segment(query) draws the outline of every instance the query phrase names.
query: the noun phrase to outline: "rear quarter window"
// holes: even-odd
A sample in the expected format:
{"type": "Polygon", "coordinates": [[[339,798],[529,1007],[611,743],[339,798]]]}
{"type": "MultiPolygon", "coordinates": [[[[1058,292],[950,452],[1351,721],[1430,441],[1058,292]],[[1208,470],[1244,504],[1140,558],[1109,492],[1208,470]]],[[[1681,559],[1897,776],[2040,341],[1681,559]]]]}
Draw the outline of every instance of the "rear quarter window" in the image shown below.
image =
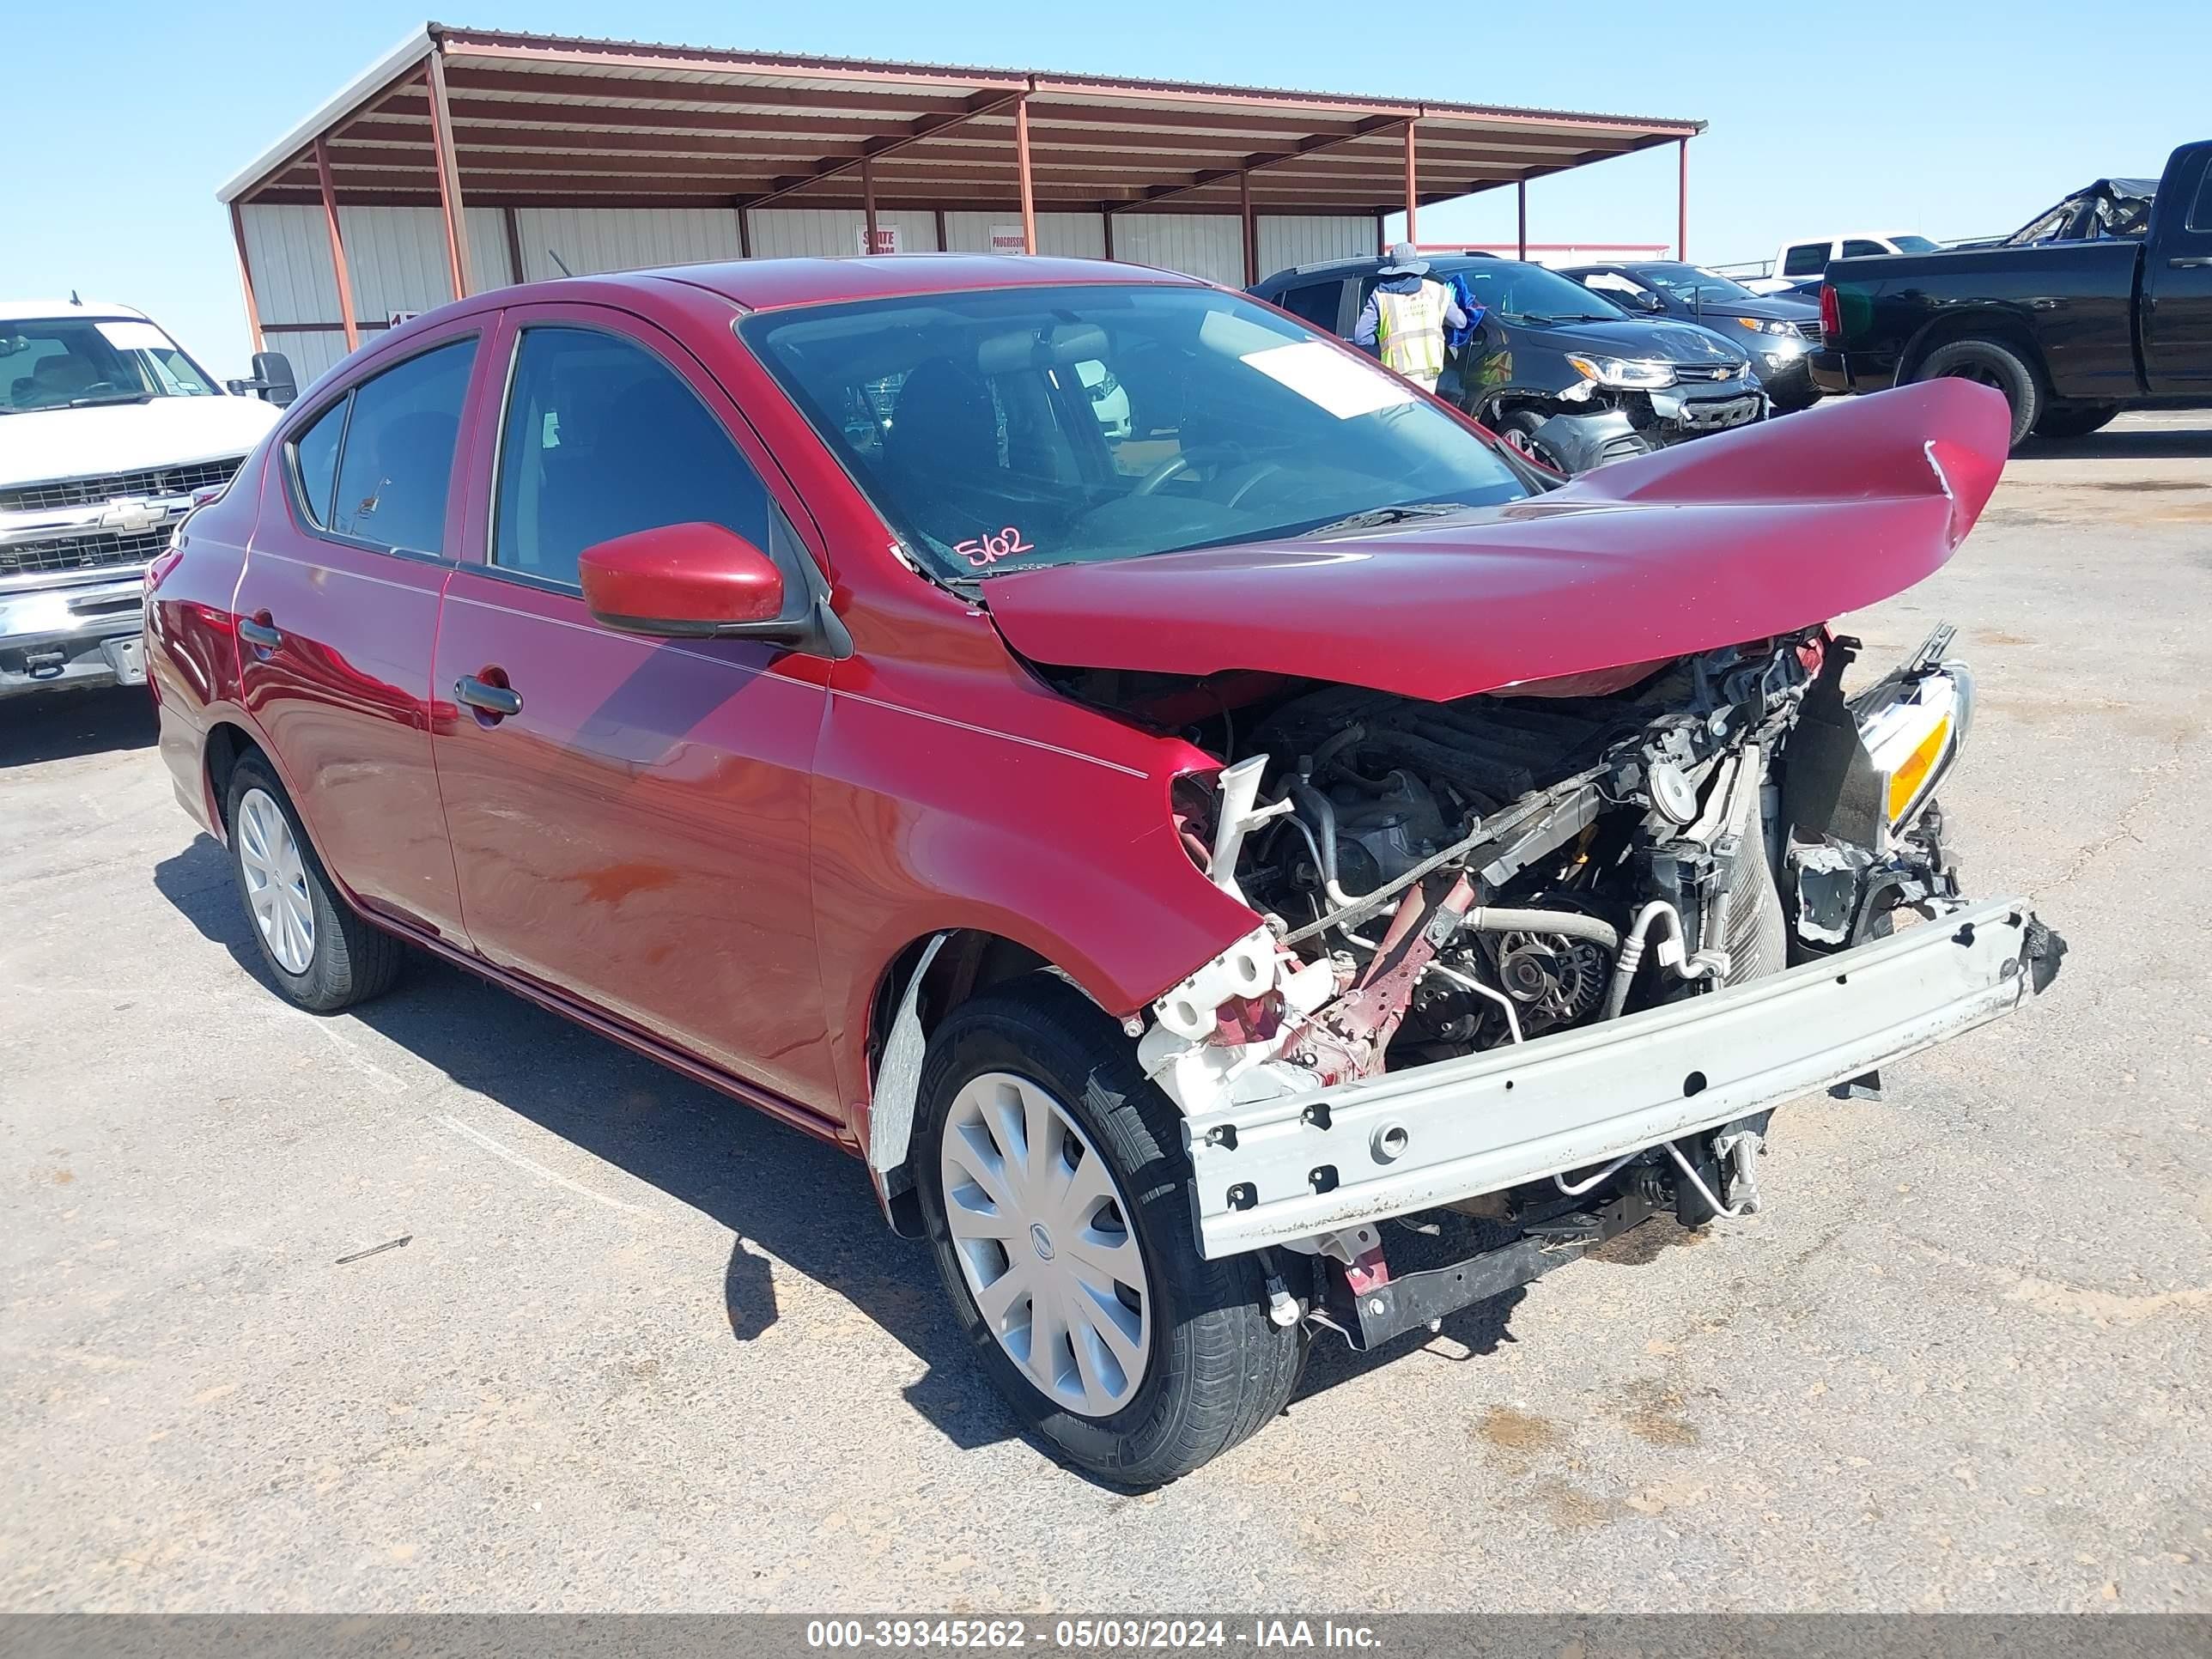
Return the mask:
{"type": "Polygon", "coordinates": [[[1785,276],[1807,276],[1822,274],[1826,264],[1831,244],[1822,243],[1795,245],[1788,249],[1780,275],[1785,276]]]}

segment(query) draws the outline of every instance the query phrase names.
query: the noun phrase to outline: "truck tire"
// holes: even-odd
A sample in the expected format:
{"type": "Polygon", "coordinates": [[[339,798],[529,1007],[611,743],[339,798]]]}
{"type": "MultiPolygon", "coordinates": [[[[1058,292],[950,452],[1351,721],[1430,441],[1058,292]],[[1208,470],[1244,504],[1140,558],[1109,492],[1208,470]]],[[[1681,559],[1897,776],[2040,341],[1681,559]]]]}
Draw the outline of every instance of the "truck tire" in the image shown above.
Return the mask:
{"type": "Polygon", "coordinates": [[[258,751],[240,759],[229,780],[225,811],[234,872],[256,945],[276,986],[285,998],[310,1012],[334,1012],[384,993],[396,980],[404,957],[400,940],[362,921],[335,890],[282,786],[258,751]]]}
{"type": "Polygon", "coordinates": [[[2039,439],[2065,440],[2083,437],[2108,425],[2120,411],[2117,404],[2065,404],[2047,407],[2036,423],[2033,434],[2039,439]]]}
{"type": "Polygon", "coordinates": [[[1252,1434],[1281,1411],[1297,1380],[1304,1351],[1300,1330],[1270,1320],[1264,1270],[1251,1255],[1207,1261],[1197,1251],[1180,1113],[1139,1068],[1131,1040],[1070,981],[1038,972],[956,1008],[931,1036],[920,1085],[916,1181],[929,1245],[958,1321],[981,1364],[1024,1423],[1054,1443],[1069,1461],[1115,1485],[1151,1488],[1189,1473],[1252,1434]]]}
{"type": "Polygon", "coordinates": [[[2016,452],[2033,431],[2045,410],[2046,402],[2038,374],[2012,347],[1990,339],[1972,338],[1954,341],[1937,348],[1921,362],[1912,377],[1916,383],[1942,378],[1960,378],[1993,387],[2004,394],[2012,413],[2009,447],[2016,452]]]}

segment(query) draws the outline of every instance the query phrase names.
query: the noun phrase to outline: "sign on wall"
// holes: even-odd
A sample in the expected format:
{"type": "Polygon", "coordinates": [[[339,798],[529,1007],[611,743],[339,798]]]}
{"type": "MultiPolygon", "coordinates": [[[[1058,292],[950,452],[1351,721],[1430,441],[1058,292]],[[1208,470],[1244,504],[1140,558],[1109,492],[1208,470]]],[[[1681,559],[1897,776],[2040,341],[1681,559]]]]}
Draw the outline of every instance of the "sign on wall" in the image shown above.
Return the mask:
{"type": "Polygon", "coordinates": [[[992,227],[990,252],[995,254],[1021,254],[1026,252],[1026,241],[1021,223],[1008,224],[995,224],[992,227]]]}
{"type": "Polygon", "coordinates": [[[894,254],[902,252],[902,228],[897,226],[878,226],[874,232],[874,241],[872,248],[866,227],[863,224],[855,229],[857,252],[862,254],[894,254]]]}

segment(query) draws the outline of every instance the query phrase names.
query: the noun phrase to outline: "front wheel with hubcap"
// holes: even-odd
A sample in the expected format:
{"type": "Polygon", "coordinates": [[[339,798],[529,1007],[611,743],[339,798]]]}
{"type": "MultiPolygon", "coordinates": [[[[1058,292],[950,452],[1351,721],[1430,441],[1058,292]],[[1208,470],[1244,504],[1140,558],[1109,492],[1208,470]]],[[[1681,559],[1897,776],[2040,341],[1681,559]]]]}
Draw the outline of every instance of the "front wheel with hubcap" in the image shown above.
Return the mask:
{"type": "Polygon", "coordinates": [[[278,988],[290,1000],[311,1012],[331,1012],[380,994],[395,980],[403,958],[399,941],[362,921],[336,892],[281,785],[259,755],[249,755],[234,768],[226,795],[226,813],[235,877],[259,951],[278,988]]]}
{"type": "Polygon", "coordinates": [[[942,1279],[980,1360],[1024,1421],[1054,1442],[1073,1462],[1118,1484],[1149,1487],[1187,1474],[1249,1436],[1282,1408],[1298,1375],[1303,1339],[1268,1318],[1264,1273],[1251,1255],[1207,1262],[1196,1249],[1179,1113],[1137,1067],[1133,1045],[1108,1017],[1065,979],[1041,972],[957,1007],[933,1034],[921,1080],[915,1142],[923,1217],[942,1279]]]}
{"type": "Polygon", "coordinates": [[[1555,472],[1569,474],[1572,469],[1536,435],[1547,417],[1532,410],[1516,410],[1503,416],[1494,428],[1502,441],[1523,456],[1555,472]]]}

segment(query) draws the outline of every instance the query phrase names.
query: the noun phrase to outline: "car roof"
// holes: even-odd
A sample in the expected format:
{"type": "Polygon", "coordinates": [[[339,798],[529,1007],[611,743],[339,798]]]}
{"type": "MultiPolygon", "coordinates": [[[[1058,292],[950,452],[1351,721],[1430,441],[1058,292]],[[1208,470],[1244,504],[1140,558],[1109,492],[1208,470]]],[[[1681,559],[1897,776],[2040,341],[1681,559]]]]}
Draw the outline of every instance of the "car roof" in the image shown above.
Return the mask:
{"type": "Polygon", "coordinates": [[[87,319],[146,319],[146,314],[134,307],[102,301],[65,299],[27,299],[21,300],[0,300],[0,322],[77,317],[87,319]]]}
{"type": "MultiPolygon", "coordinates": [[[[916,253],[889,255],[753,259],[627,271],[587,280],[627,286],[678,283],[720,295],[749,310],[768,310],[811,304],[1031,287],[1085,284],[1206,286],[1198,278],[1169,271],[1097,260],[1040,256],[916,253]]],[[[515,290],[503,291],[504,302],[514,302],[515,290]]]]}

